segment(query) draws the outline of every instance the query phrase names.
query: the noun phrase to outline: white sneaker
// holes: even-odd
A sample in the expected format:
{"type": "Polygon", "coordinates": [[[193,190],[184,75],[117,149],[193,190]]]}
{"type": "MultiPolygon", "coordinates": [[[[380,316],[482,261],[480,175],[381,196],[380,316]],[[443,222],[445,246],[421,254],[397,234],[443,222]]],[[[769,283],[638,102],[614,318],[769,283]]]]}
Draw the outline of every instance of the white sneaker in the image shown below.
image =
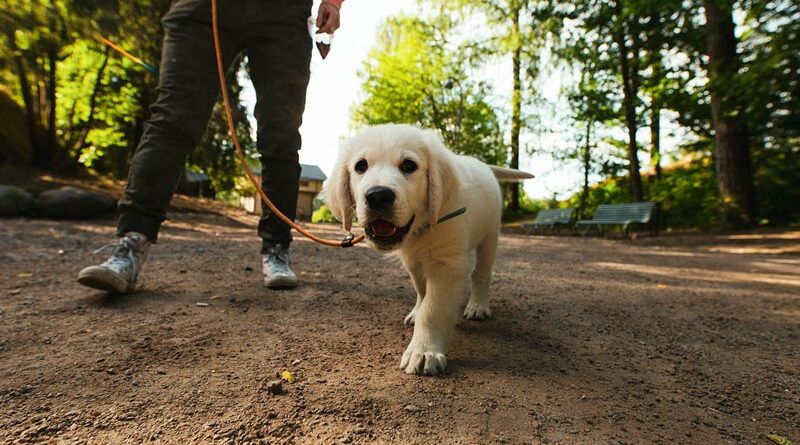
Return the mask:
{"type": "Polygon", "coordinates": [[[116,293],[129,293],[135,290],[139,273],[146,258],[151,244],[145,235],[135,232],[129,232],[116,243],[104,246],[94,251],[95,254],[107,249],[114,249],[111,257],[100,265],[87,267],[80,271],[78,278],[79,283],[89,287],[116,293]]]}
{"type": "Polygon", "coordinates": [[[289,248],[278,244],[269,248],[267,253],[263,254],[262,259],[264,278],[264,286],[274,289],[286,289],[295,288],[298,283],[297,277],[290,267],[289,252],[289,248]]]}

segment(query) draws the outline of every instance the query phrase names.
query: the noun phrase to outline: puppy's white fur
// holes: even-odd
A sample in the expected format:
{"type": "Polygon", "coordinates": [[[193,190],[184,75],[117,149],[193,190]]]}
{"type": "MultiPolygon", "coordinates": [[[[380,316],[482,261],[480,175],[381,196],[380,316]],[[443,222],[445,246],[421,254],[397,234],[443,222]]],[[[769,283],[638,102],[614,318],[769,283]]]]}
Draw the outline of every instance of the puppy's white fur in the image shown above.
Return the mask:
{"type": "MultiPolygon", "coordinates": [[[[396,194],[390,221],[397,227],[405,226],[413,217],[413,223],[407,235],[397,245],[385,246],[368,238],[368,244],[375,249],[393,251],[400,259],[410,274],[417,293],[417,302],[404,321],[414,324],[413,336],[401,359],[400,366],[405,372],[432,375],[445,371],[448,340],[457,322],[459,309],[467,293],[469,297],[463,316],[472,319],[483,319],[491,316],[488,291],[498,242],[502,204],[500,189],[492,168],[473,158],[454,154],[446,148],[437,134],[406,125],[383,125],[370,128],[346,141],[340,150],[338,159],[323,192],[324,199],[335,216],[350,230],[353,211],[363,225],[369,221],[370,211],[365,198],[368,189],[376,186],[389,188],[396,194]],[[439,218],[462,207],[466,208],[465,214],[437,224],[439,218]],[[404,160],[411,160],[419,167],[412,173],[403,172],[400,167],[404,160]],[[366,171],[358,172],[354,165],[364,159],[368,166],[366,171]]],[[[520,173],[501,169],[498,176],[520,173]]]]}

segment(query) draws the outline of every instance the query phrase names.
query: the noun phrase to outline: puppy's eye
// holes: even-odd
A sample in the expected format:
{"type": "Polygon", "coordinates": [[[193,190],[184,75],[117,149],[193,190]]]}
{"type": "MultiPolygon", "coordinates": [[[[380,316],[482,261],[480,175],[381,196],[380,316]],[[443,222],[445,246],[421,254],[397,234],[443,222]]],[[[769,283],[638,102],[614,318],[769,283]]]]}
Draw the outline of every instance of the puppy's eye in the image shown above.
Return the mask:
{"type": "Polygon", "coordinates": [[[365,159],[361,159],[356,163],[354,168],[357,173],[364,173],[367,169],[368,168],[368,164],[366,160],[365,159]]]}
{"type": "Polygon", "coordinates": [[[404,173],[408,174],[414,172],[418,167],[416,163],[410,159],[406,159],[401,163],[400,168],[400,170],[404,173]]]}

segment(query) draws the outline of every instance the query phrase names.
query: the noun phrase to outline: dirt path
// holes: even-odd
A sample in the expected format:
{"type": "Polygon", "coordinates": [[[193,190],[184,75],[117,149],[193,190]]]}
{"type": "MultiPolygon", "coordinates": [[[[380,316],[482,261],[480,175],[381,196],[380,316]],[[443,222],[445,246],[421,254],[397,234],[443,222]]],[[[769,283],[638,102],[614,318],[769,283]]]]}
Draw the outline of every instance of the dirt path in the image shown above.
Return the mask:
{"type": "Polygon", "coordinates": [[[800,258],[796,255],[729,253],[701,245],[659,245],[660,240],[620,241],[573,238],[504,236],[492,288],[494,320],[460,323],[449,358],[450,374],[435,378],[408,377],[395,368],[412,330],[401,323],[414,301],[414,289],[399,266],[366,249],[328,250],[303,240],[296,242],[295,264],[304,284],[293,292],[273,292],[260,287],[258,244],[252,227],[232,224],[220,217],[182,214],[168,224],[147,265],[139,293],[118,298],[80,288],[73,280],[79,269],[95,260],[88,253],[111,237],[113,222],[0,221],[0,442],[108,443],[356,443],[771,444],[765,435],[775,432],[798,443],[800,434],[800,258]],[[269,395],[265,383],[287,368],[298,378],[282,395],[269,395]]]}

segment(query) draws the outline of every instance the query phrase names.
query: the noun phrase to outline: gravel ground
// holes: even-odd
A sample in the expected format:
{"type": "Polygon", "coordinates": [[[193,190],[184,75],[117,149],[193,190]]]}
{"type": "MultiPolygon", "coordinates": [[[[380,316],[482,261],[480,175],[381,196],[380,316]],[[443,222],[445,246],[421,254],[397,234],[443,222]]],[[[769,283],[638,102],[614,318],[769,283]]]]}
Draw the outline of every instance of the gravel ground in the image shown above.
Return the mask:
{"type": "MultiPolygon", "coordinates": [[[[297,239],[293,260],[303,282],[296,291],[270,291],[260,286],[260,257],[252,219],[176,213],[152,251],[137,293],[115,297],[82,288],[73,280],[80,269],[98,259],[89,252],[112,238],[113,221],[67,222],[15,219],[0,222],[0,443],[25,443],[317,443],[770,444],[769,433],[800,442],[800,255],[800,232],[784,232],[771,237],[661,237],[629,241],[593,238],[503,235],[492,287],[493,319],[485,322],[460,321],[448,360],[450,373],[430,379],[405,375],[396,368],[412,330],[401,322],[415,301],[412,284],[400,266],[363,247],[337,251],[297,239]],[[296,382],[274,382],[285,369],[294,375],[296,382]]],[[[339,236],[333,226],[317,228],[339,236]]]]}

